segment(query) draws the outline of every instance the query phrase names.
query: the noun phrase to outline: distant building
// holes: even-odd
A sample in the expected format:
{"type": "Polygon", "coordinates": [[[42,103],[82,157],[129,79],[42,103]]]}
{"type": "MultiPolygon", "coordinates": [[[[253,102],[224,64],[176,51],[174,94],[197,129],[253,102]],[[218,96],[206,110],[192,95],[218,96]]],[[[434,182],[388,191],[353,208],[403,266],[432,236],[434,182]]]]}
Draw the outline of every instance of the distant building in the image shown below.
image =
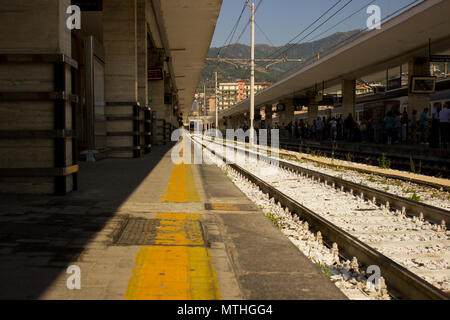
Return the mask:
{"type": "MultiPolygon", "coordinates": [[[[250,82],[242,81],[236,81],[238,82],[226,83],[219,83],[219,110],[226,109],[233,106],[239,102],[249,98],[250,94],[250,82]]],[[[271,83],[263,82],[255,82],[255,93],[265,89],[271,85],[271,83]]]]}
{"type": "Polygon", "coordinates": [[[216,112],[215,111],[216,105],[215,96],[212,96],[208,97],[207,95],[207,108],[210,113],[216,112]]]}
{"type": "MultiPolygon", "coordinates": [[[[216,106],[215,100],[215,96],[213,95],[206,95],[206,105],[207,113],[210,114],[214,113],[215,111],[215,104],[216,106]]],[[[195,95],[195,99],[201,107],[202,111],[204,108],[203,106],[204,102],[204,93],[196,93],[195,95]]]]}

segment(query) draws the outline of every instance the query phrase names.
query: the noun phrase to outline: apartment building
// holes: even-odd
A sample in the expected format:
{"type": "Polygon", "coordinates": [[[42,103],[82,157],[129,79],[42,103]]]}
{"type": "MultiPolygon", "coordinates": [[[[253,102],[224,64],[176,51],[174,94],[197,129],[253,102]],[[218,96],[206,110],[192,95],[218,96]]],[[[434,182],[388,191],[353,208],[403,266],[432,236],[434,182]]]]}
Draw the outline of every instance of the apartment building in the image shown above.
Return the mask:
{"type": "MultiPolygon", "coordinates": [[[[250,81],[236,81],[238,82],[222,83],[219,84],[219,100],[218,98],[219,106],[219,110],[226,109],[233,106],[239,102],[244,100],[250,97],[250,81]]],[[[265,82],[255,82],[255,93],[256,93],[266,88],[272,84],[265,82]]]]}

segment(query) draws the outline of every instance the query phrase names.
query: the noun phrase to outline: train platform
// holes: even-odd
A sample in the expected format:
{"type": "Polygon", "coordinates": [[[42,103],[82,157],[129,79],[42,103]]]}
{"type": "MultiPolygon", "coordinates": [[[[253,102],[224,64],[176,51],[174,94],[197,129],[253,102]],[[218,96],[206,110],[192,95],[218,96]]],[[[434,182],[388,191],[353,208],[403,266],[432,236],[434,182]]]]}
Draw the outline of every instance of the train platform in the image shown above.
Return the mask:
{"type": "Polygon", "coordinates": [[[65,197],[0,195],[0,299],[90,299],[213,300],[217,299],[234,300],[340,300],[346,298],[332,282],[294,246],[236,186],[216,166],[204,165],[173,164],[171,157],[172,146],[156,146],[151,154],[138,159],[108,159],[95,163],[82,163],[79,177],[80,190],[65,197]]]}

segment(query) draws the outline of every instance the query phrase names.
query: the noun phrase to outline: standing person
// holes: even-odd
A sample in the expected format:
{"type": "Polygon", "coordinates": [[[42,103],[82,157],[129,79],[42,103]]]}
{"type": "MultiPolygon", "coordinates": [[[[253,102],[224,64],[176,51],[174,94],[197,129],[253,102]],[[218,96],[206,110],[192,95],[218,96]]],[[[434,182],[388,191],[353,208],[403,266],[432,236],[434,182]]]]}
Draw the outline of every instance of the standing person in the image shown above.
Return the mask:
{"type": "Polygon", "coordinates": [[[298,140],[300,136],[298,121],[295,121],[294,132],[295,138],[298,140]]]}
{"type": "Polygon", "coordinates": [[[417,121],[418,123],[417,116],[417,110],[413,110],[410,120],[410,121],[411,139],[412,143],[415,144],[417,143],[417,121]]]}
{"type": "Polygon", "coordinates": [[[317,120],[316,124],[317,138],[320,142],[322,139],[323,135],[324,123],[320,117],[317,120]]]}
{"type": "Polygon", "coordinates": [[[389,111],[385,119],[385,128],[387,133],[387,137],[388,145],[391,145],[392,143],[393,134],[394,130],[394,119],[392,111],[389,111]]]}
{"type": "Polygon", "coordinates": [[[336,141],[337,137],[337,122],[335,118],[333,117],[330,122],[330,130],[331,130],[330,134],[331,138],[332,141],[336,141]]]}
{"type": "Polygon", "coordinates": [[[361,140],[363,141],[367,141],[368,139],[368,130],[369,124],[368,120],[364,119],[361,122],[360,128],[361,136],[361,140]]]}
{"type": "Polygon", "coordinates": [[[405,107],[401,118],[401,130],[402,142],[407,142],[408,130],[408,115],[407,110],[405,107]]]}
{"type": "Polygon", "coordinates": [[[397,109],[394,114],[394,134],[393,139],[394,137],[394,143],[398,142],[397,141],[401,142],[401,126],[402,128],[401,121],[401,115],[399,111],[397,109]]]}
{"type": "Polygon", "coordinates": [[[351,113],[349,113],[349,116],[345,119],[344,124],[344,129],[346,136],[348,142],[352,141],[354,125],[354,122],[353,117],[351,113]]]}
{"type": "Polygon", "coordinates": [[[429,109],[427,108],[425,108],[422,113],[421,112],[419,123],[420,121],[421,131],[421,143],[424,144],[428,144],[429,128],[429,122],[428,113],[429,109]]]}
{"type": "Polygon", "coordinates": [[[292,122],[289,122],[285,127],[285,131],[286,129],[288,133],[288,137],[290,141],[291,140],[293,136],[292,132],[293,126],[292,127],[292,122]]]}
{"type": "Polygon", "coordinates": [[[441,104],[439,103],[434,103],[431,113],[431,126],[430,143],[430,147],[434,148],[438,148],[440,143],[439,142],[439,131],[440,133],[439,124],[439,113],[441,108],[441,104]]]}
{"type": "Polygon", "coordinates": [[[299,127],[300,125],[300,134],[302,138],[305,138],[305,133],[306,135],[305,128],[305,124],[302,118],[300,121],[299,127]]]}
{"type": "Polygon", "coordinates": [[[342,140],[344,139],[344,135],[343,122],[342,114],[340,115],[339,115],[337,128],[338,128],[338,140],[342,140]]]}
{"type": "Polygon", "coordinates": [[[450,101],[446,101],[444,105],[442,110],[439,115],[440,125],[441,134],[442,142],[444,149],[447,149],[450,145],[450,101]]]}
{"type": "Polygon", "coordinates": [[[311,137],[312,139],[316,139],[316,131],[317,127],[316,124],[316,120],[314,120],[311,128],[311,137]]]}

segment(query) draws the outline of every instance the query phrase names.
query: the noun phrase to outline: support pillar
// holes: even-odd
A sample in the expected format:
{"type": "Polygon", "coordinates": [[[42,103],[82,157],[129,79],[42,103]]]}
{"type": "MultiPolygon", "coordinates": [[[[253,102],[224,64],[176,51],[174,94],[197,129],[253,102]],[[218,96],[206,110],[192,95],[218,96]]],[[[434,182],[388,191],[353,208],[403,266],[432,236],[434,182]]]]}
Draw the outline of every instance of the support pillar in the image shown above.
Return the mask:
{"type": "Polygon", "coordinates": [[[147,21],[146,12],[147,0],[137,0],[137,31],[136,35],[137,39],[137,70],[138,92],[138,100],[140,105],[139,116],[140,145],[144,153],[149,153],[151,150],[151,110],[148,105],[148,52],[147,21]]]}
{"type": "Polygon", "coordinates": [[[70,0],[50,0],[44,1],[23,0],[19,1],[0,1],[0,93],[2,97],[0,104],[0,192],[10,193],[53,194],[63,195],[77,189],[77,174],[78,170],[76,141],[74,133],[76,128],[72,73],[78,66],[76,61],[72,60],[71,31],[66,27],[67,9],[70,4],[70,0]]]}
{"type": "Polygon", "coordinates": [[[344,119],[346,119],[350,113],[351,115],[352,113],[353,118],[355,118],[355,114],[356,94],[356,81],[354,80],[342,80],[341,84],[342,88],[342,94],[343,98],[342,107],[342,114],[344,119]]]}
{"type": "Polygon", "coordinates": [[[236,130],[240,128],[241,128],[242,124],[241,118],[237,115],[238,116],[233,116],[232,121],[232,127],[235,131],[236,130]]]}
{"type": "Polygon", "coordinates": [[[270,130],[272,127],[272,118],[273,114],[272,109],[272,105],[267,105],[264,107],[265,117],[265,129],[270,130]]]}
{"type": "Polygon", "coordinates": [[[141,149],[140,145],[139,124],[134,120],[139,117],[138,94],[137,59],[137,0],[109,0],[103,2],[103,34],[105,54],[105,81],[107,125],[107,144],[111,151],[110,156],[115,157],[138,157],[141,149]]]}
{"type": "MultiPolygon", "coordinates": [[[[427,58],[411,58],[408,64],[409,87],[410,89],[411,79],[414,76],[430,76],[430,63],[427,58]]],[[[408,100],[408,113],[411,114],[413,110],[417,110],[418,117],[425,108],[429,108],[430,103],[430,99],[429,94],[412,94],[409,89],[408,100]]]]}
{"type": "Polygon", "coordinates": [[[280,126],[284,128],[286,126],[291,122],[293,122],[294,118],[294,107],[292,103],[293,102],[287,102],[285,103],[286,107],[285,111],[280,111],[279,114],[279,122],[280,126]]]}
{"type": "Polygon", "coordinates": [[[318,119],[318,105],[309,105],[308,108],[308,124],[311,125],[313,124],[313,121],[318,119]]]}

